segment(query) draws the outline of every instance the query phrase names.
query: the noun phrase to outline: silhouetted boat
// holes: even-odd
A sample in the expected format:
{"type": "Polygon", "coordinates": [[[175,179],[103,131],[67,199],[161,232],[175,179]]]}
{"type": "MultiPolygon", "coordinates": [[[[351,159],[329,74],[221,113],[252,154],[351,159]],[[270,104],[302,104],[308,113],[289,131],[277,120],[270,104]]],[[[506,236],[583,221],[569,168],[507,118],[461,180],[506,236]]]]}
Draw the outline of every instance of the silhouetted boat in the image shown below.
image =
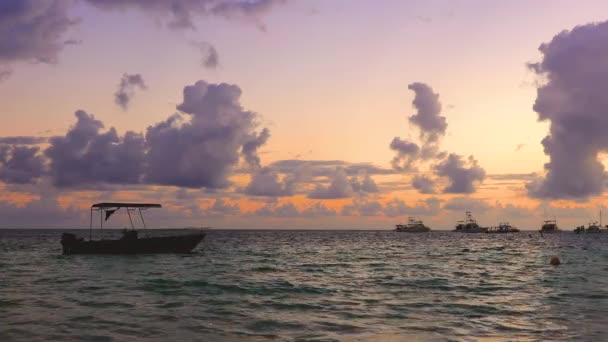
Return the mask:
{"type": "Polygon", "coordinates": [[[429,227],[425,226],[421,220],[416,220],[411,217],[408,217],[408,223],[404,225],[400,224],[396,225],[395,231],[400,232],[428,232],[431,230],[429,227]]]}
{"type": "Polygon", "coordinates": [[[553,233],[560,232],[560,229],[558,228],[556,220],[548,220],[544,221],[542,226],[540,230],[541,233],[553,233]]]}
{"type": "Polygon", "coordinates": [[[154,237],[147,237],[140,238],[134,227],[130,211],[138,210],[144,229],[146,228],[143,216],[142,211],[151,208],[161,208],[161,204],[131,203],[103,203],[92,204],[91,210],[89,240],[82,238],[78,238],[75,234],[67,233],[62,234],[61,242],[63,250],[63,254],[128,254],[161,253],[190,253],[203,239],[205,235],[202,231],[194,234],[154,237]],[[111,215],[121,208],[125,208],[129,217],[131,224],[131,230],[123,229],[123,235],[120,239],[108,240],[104,239],[96,240],[92,240],[93,218],[93,211],[99,211],[100,215],[100,229],[103,229],[103,224],[104,220],[108,220],[111,215]]]}
{"type": "Polygon", "coordinates": [[[512,226],[507,222],[502,222],[496,227],[491,227],[488,231],[488,233],[513,233],[521,231],[517,228],[512,226]]]}
{"type": "Polygon", "coordinates": [[[472,218],[471,212],[467,211],[466,216],[464,221],[458,221],[455,227],[454,232],[471,233],[488,233],[488,227],[482,227],[477,224],[476,220],[472,218]]]}

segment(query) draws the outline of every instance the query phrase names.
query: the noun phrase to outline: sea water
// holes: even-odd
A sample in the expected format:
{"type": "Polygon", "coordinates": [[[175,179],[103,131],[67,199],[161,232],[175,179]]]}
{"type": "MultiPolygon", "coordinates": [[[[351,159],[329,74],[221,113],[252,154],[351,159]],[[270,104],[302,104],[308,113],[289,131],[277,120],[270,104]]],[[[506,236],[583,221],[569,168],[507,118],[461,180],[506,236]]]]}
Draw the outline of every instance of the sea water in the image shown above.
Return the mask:
{"type": "Polygon", "coordinates": [[[61,230],[0,230],[0,341],[135,341],[332,340],[494,340],[603,340],[608,334],[608,235],[545,234],[543,238],[536,232],[498,235],[443,232],[412,234],[387,231],[251,231],[211,230],[193,255],[62,256],[59,242],[61,230]],[[552,267],[548,262],[552,256],[560,257],[561,265],[552,267]]]}

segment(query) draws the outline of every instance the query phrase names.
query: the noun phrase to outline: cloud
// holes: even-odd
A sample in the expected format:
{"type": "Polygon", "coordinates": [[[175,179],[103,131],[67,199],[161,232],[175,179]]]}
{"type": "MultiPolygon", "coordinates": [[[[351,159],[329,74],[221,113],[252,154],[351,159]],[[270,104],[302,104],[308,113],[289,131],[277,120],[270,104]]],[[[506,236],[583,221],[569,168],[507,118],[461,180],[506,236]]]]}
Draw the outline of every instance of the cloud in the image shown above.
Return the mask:
{"type": "Polygon", "coordinates": [[[539,49],[542,54],[542,61],[528,65],[545,82],[537,89],[537,97],[533,108],[538,114],[539,121],[550,121],[549,133],[542,141],[544,151],[549,157],[549,162],[545,164],[546,175],[527,184],[528,193],[533,197],[542,198],[585,198],[595,195],[600,195],[604,190],[606,175],[603,165],[597,155],[608,150],[608,136],[606,132],[608,125],[608,66],[608,21],[578,26],[569,31],[563,31],[556,35],[550,42],[542,44],[539,49]]]}
{"type": "MultiPolygon", "coordinates": [[[[441,115],[442,106],[439,100],[439,94],[435,93],[429,85],[418,82],[409,84],[408,88],[416,93],[412,104],[418,112],[409,117],[409,122],[419,130],[419,144],[396,137],[391,141],[390,148],[397,152],[391,163],[393,168],[400,171],[415,171],[426,165],[439,178],[444,177],[448,179],[449,184],[443,191],[449,193],[469,193],[475,191],[475,183],[483,181],[485,177],[485,172],[473,157],[469,157],[468,166],[459,155],[439,150],[440,143],[447,130],[447,119],[441,115]],[[433,166],[428,165],[435,162],[433,166]]],[[[438,180],[432,177],[416,175],[411,178],[412,187],[426,194],[435,192],[434,185],[438,180]]]]}
{"type": "Polygon", "coordinates": [[[19,145],[36,145],[44,143],[49,139],[45,137],[29,136],[7,136],[5,137],[0,137],[0,144],[19,145]]]}
{"type": "Polygon", "coordinates": [[[351,205],[346,205],[342,208],[341,215],[346,216],[377,216],[383,211],[383,207],[380,203],[376,201],[364,200],[354,199],[351,205]]]}
{"type": "Polygon", "coordinates": [[[146,133],[146,140],[148,148],[147,159],[148,171],[145,179],[147,183],[188,187],[224,188],[229,185],[228,179],[242,156],[249,167],[259,167],[257,149],[268,140],[269,130],[256,131],[258,114],[243,109],[240,103],[241,89],[237,86],[224,83],[218,84],[210,84],[202,80],[183,88],[183,102],[176,107],[184,114],[176,114],[161,122],[149,127],[146,133]]]}
{"type": "Polygon", "coordinates": [[[435,193],[435,182],[430,178],[426,176],[422,175],[417,175],[412,178],[412,186],[416,189],[421,193],[427,194],[431,194],[435,193]]]}
{"type": "Polygon", "coordinates": [[[193,16],[209,16],[211,15],[229,18],[237,17],[257,20],[258,17],[268,11],[277,4],[285,2],[282,0],[174,0],[170,1],[164,0],[84,0],[98,8],[105,10],[116,10],[123,11],[129,9],[136,9],[144,11],[158,18],[168,19],[168,25],[173,28],[194,28],[193,16]]]}
{"type": "Polygon", "coordinates": [[[200,51],[202,57],[201,58],[201,66],[211,69],[215,69],[219,64],[219,56],[217,51],[214,46],[206,42],[203,41],[199,42],[195,42],[191,44],[200,51]]]}
{"type": "Polygon", "coordinates": [[[279,180],[279,176],[275,169],[266,167],[257,171],[252,174],[250,183],[244,188],[243,192],[248,195],[259,196],[267,196],[272,197],[289,196],[293,195],[296,182],[295,177],[285,177],[282,182],[279,180]]]}
{"type": "Polygon", "coordinates": [[[485,178],[485,170],[479,166],[476,160],[471,155],[466,163],[461,156],[451,153],[446,159],[442,161],[434,167],[438,176],[447,177],[449,184],[443,190],[444,193],[471,193],[475,192],[475,184],[478,182],[482,182],[485,178]]]}
{"type": "Polygon", "coordinates": [[[316,199],[330,199],[347,198],[352,196],[354,192],[353,188],[344,168],[336,168],[335,172],[330,179],[330,184],[327,186],[325,186],[318,184],[312,192],[308,196],[309,198],[316,199]]]}
{"type": "Polygon", "coordinates": [[[212,205],[203,212],[205,216],[228,216],[232,215],[232,216],[240,214],[240,208],[238,204],[230,204],[226,202],[223,198],[217,198],[212,205]]]}
{"type": "Polygon", "coordinates": [[[456,211],[463,212],[467,211],[484,212],[492,209],[492,206],[487,203],[483,200],[469,197],[456,197],[449,200],[444,204],[443,209],[452,211],[456,211]]]}
{"type": "Polygon", "coordinates": [[[420,148],[417,144],[395,137],[390,144],[390,148],[397,153],[391,162],[392,167],[396,170],[405,171],[412,170],[414,164],[418,159],[420,155],[420,148]]]}
{"type": "Polygon", "coordinates": [[[377,185],[374,181],[369,174],[364,174],[361,180],[356,177],[351,177],[351,186],[353,190],[358,193],[378,193],[379,189],[377,185]]]}
{"type": "Polygon", "coordinates": [[[416,205],[412,206],[408,205],[404,202],[398,199],[394,199],[386,204],[383,210],[384,214],[390,217],[410,215],[421,216],[432,216],[437,215],[440,211],[440,205],[441,201],[434,197],[432,197],[422,201],[418,201],[416,205]]]}
{"type": "Polygon", "coordinates": [[[114,94],[115,103],[120,106],[123,110],[127,110],[130,101],[133,97],[135,93],[136,88],[143,90],[147,88],[144,81],[142,76],[139,74],[129,74],[125,73],[122,77],[117,90],[114,94]]]}
{"type": "Polygon", "coordinates": [[[417,109],[417,113],[409,117],[409,122],[417,126],[420,131],[420,137],[424,144],[429,144],[437,143],[441,137],[445,134],[447,127],[446,118],[440,115],[442,109],[438,94],[434,93],[432,88],[424,83],[417,82],[409,85],[407,88],[415,92],[415,97],[413,101],[413,106],[417,109]]]}
{"type": "Polygon", "coordinates": [[[44,160],[39,153],[39,147],[34,147],[7,145],[0,145],[0,181],[9,184],[22,184],[33,183],[44,174],[44,160]]]}
{"type": "Polygon", "coordinates": [[[50,161],[50,175],[54,184],[59,187],[74,186],[95,183],[135,184],[139,182],[144,169],[145,155],[143,136],[130,131],[120,138],[113,127],[103,134],[99,132],[105,126],[92,115],[80,110],[75,113],[78,122],[63,136],[52,137],[49,141],[50,145],[44,152],[50,161]]]}
{"type": "Polygon", "coordinates": [[[71,0],[2,0],[0,4],[0,64],[2,70],[1,74],[6,77],[10,71],[8,65],[17,62],[33,62],[53,64],[57,62],[58,55],[65,45],[63,37],[70,27],[74,26],[78,21],[68,16],[67,12],[72,2],[71,0]]]}
{"type": "Polygon", "coordinates": [[[369,163],[354,163],[338,160],[306,160],[290,159],[288,160],[280,160],[272,163],[269,166],[281,173],[293,174],[294,173],[305,173],[313,177],[323,176],[328,177],[335,173],[336,168],[342,167],[349,176],[358,175],[362,173],[372,175],[384,175],[393,174],[396,172],[390,169],[378,167],[369,163]]]}
{"type": "Polygon", "coordinates": [[[72,207],[65,208],[60,205],[57,198],[48,194],[42,194],[39,199],[35,199],[22,206],[4,201],[0,201],[0,218],[1,216],[0,225],[1,228],[15,228],[19,227],[36,228],[50,228],[83,227],[84,217],[84,212],[72,207]]]}

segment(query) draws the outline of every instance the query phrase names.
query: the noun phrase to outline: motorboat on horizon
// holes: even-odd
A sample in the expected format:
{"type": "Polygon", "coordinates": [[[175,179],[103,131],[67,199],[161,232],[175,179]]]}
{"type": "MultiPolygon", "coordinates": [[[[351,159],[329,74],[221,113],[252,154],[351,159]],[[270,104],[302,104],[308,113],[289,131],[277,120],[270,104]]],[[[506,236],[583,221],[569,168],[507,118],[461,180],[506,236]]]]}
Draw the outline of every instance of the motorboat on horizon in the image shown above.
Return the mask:
{"type": "Polygon", "coordinates": [[[520,231],[518,228],[514,227],[508,222],[501,222],[497,227],[493,227],[489,228],[488,233],[515,233],[520,231]]]}
{"type": "Polygon", "coordinates": [[[160,253],[189,253],[204,239],[205,235],[202,231],[190,234],[153,237],[149,237],[142,211],[151,208],[161,208],[161,204],[134,203],[102,202],[91,205],[89,239],[87,240],[72,233],[63,233],[61,240],[63,254],[137,254],[160,253]],[[103,233],[103,222],[108,220],[114,213],[123,208],[126,210],[131,226],[130,230],[125,228],[122,233],[122,237],[118,239],[104,239],[103,234],[99,240],[93,240],[93,212],[99,212],[100,222],[100,233],[103,233]],[[138,211],[142,222],[146,237],[139,237],[138,232],[135,228],[131,214],[131,211],[138,211]]]}
{"type": "Polygon", "coordinates": [[[464,222],[459,220],[453,231],[457,232],[468,233],[487,233],[489,229],[486,227],[481,227],[472,216],[471,212],[467,210],[464,222]]]}
{"type": "Polygon", "coordinates": [[[540,230],[540,233],[554,233],[561,232],[561,231],[557,225],[557,221],[555,219],[553,220],[547,220],[543,221],[543,224],[540,230]]]}
{"type": "Polygon", "coordinates": [[[404,225],[402,224],[397,224],[395,230],[397,232],[430,232],[431,230],[429,227],[425,226],[422,220],[416,220],[412,217],[408,217],[408,223],[404,225]]]}

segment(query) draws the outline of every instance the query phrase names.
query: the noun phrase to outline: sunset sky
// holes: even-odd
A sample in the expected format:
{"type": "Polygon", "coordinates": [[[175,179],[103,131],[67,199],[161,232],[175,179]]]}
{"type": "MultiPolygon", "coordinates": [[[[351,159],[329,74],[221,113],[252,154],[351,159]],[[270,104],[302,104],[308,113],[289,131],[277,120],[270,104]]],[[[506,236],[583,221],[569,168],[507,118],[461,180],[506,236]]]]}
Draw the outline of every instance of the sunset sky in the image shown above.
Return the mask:
{"type": "MultiPolygon", "coordinates": [[[[90,204],[103,201],[161,202],[166,209],[149,212],[152,227],[211,226],[215,228],[388,229],[414,215],[434,229],[449,229],[470,210],[482,226],[493,226],[504,220],[524,229],[538,229],[544,219],[556,218],[562,230],[598,220],[600,208],[605,204],[608,122],[608,1],[464,1],[338,0],[332,1],[260,0],[4,0],[0,4],[0,227],[33,228],[87,227],[90,204]]],[[[120,228],[128,222],[118,217],[112,225],[120,228]]]]}

